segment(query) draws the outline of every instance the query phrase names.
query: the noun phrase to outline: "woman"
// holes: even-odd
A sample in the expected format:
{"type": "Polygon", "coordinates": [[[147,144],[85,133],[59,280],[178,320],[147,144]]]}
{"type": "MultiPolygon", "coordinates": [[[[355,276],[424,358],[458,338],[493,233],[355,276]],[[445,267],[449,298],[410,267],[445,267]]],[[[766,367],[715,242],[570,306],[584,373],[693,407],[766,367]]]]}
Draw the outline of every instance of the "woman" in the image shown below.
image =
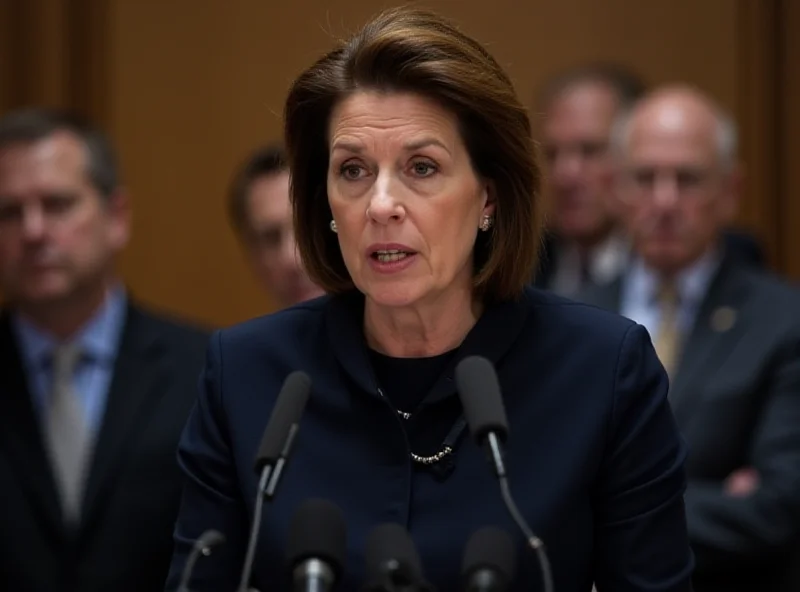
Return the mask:
{"type": "MultiPolygon", "coordinates": [[[[330,295],[217,333],[212,340],[200,396],[180,444],[179,461],[187,477],[170,580],[176,582],[193,542],[208,527],[223,531],[228,541],[211,558],[200,560],[192,586],[197,591],[234,590],[241,569],[257,484],[252,466],[261,435],[284,378],[292,371],[304,370],[314,383],[290,464],[277,496],[265,509],[253,582],[262,591],[288,589],[284,552],[288,523],[296,506],[309,497],[327,498],[343,509],[348,529],[348,563],[339,590],[358,590],[362,584],[365,535],[380,522],[399,522],[408,528],[422,557],[428,580],[440,591],[460,590],[459,569],[465,542],[476,529],[490,523],[515,534],[483,452],[459,428],[462,410],[452,376],[458,360],[475,353],[495,363],[511,425],[506,458],[514,495],[525,517],[547,546],[557,592],[588,592],[596,580],[599,591],[688,591],[692,565],[683,508],[685,450],[667,404],[667,379],[643,328],[624,319],[526,287],[539,240],[538,175],[528,118],[506,75],[482,47],[434,14],[401,7],[381,14],[349,41],[319,60],[292,85],[286,104],[285,121],[299,250],[311,275],[330,295]]],[[[540,569],[519,538],[519,566],[513,590],[539,590],[540,569]]]]}

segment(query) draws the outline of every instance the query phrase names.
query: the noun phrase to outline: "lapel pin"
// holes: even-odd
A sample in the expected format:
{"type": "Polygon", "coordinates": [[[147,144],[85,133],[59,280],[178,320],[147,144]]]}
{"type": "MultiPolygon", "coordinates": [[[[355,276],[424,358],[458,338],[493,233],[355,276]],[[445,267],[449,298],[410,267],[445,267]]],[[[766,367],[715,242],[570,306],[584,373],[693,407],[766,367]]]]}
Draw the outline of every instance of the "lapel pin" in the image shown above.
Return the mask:
{"type": "Polygon", "coordinates": [[[713,313],[711,319],[711,324],[713,331],[721,333],[726,332],[732,328],[735,324],[737,315],[736,310],[728,306],[723,306],[716,309],[713,313]]]}

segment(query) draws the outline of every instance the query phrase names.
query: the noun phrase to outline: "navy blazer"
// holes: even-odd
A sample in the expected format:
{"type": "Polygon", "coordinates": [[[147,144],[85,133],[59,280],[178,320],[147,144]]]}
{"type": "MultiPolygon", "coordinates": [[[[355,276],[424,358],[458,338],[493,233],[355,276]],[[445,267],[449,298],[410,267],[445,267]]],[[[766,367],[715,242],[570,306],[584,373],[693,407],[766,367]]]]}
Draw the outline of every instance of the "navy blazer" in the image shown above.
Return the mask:
{"type": "MultiPolygon", "coordinates": [[[[206,529],[217,528],[228,541],[210,557],[199,560],[191,588],[199,592],[235,591],[242,564],[258,481],[252,465],[266,423],[285,377],[294,370],[305,370],[314,382],[292,458],[274,501],[265,508],[252,585],[263,592],[291,589],[284,554],[289,521],[295,508],[306,498],[325,498],[341,506],[348,524],[348,561],[339,590],[356,591],[362,587],[365,536],[376,524],[389,521],[406,525],[420,553],[428,580],[441,592],[460,590],[459,573],[465,542],[482,525],[496,525],[507,530],[518,544],[517,578],[511,591],[541,590],[539,568],[507,514],[486,456],[465,433],[456,445],[450,470],[430,471],[412,464],[403,422],[377,391],[363,335],[363,297],[356,294],[321,298],[217,332],[212,339],[198,399],[179,447],[179,462],[185,474],[185,488],[175,533],[175,551],[166,590],[174,590],[194,540],[206,529]]],[[[615,314],[529,287],[518,301],[488,306],[418,413],[440,416],[443,432],[459,417],[461,409],[452,375],[457,360],[472,354],[484,355],[496,365],[511,426],[506,457],[513,494],[525,517],[547,546],[557,592],[588,592],[596,580],[598,589],[619,592],[689,592],[693,558],[688,541],[684,505],[686,447],[680,436],[667,401],[668,380],[644,328],[615,314]]]]}

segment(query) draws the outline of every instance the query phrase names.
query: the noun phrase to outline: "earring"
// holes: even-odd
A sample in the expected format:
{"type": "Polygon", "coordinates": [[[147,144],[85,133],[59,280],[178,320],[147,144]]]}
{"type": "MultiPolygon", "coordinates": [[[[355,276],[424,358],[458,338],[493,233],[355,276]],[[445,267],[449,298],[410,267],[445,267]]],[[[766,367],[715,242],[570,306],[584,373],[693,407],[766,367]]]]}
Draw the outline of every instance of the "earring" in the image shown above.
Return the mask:
{"type": "Polygon", "coordinates": [[[493,217],[488,215],[484,215],[482,219],[479,227],[482,231],[486,232],[492,227],[493,223],[493,217]]]}
{"type": "Polygon", "coordinates": [[[337,233],[338,233],[338,228],[336,223],[335,220],[332,219],[330,222],[330,228],[332,232],[337,233]]]}

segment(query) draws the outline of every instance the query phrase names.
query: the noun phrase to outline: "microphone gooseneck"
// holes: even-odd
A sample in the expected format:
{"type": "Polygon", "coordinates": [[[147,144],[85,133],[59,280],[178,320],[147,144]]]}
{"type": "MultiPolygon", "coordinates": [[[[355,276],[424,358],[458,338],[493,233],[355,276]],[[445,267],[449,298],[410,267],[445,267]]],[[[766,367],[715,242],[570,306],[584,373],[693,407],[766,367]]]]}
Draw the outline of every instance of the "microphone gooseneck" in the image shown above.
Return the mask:
{"type": "Polygon", "coordinates": [[[217,530],[207,530],[196,540],[194,544],[183,571],[180,583],[178,588],[178,592],[190,592],[189,586],[196,563],[201,556],[208,556],[212,553],[213,548],[225,542],[225,536],[217,530]]]}
{"type": "Polygon", "coordinates": [[[550,564],[543,541],[533,533],[522,515],[513,499],[507,478],[501,477],[499,480],[502,498],[507,509],[513,520],[526,538],[526,542],[528,546],[537,556],[542,574],[543,588],[545,592],[553,592],[552,573],[550,564]]]}
{"type": "Polygon", "coordinates": [[[286,557],[295,592],[329,592],[339,579],[346,559],[347,543],[346,523],[341,509],[329,501],[320,499],[309,499],[302,503],[295,512],[292,517],[289,529],[286,557]]]}
{"type": "MultiPolygon", "coordinates": [[[[500,485],[501,495],[508,511],[514,521],[523,533],[529,546],[538,553],[542,553],[544,546],[543,541],[533,533],[527,524],[517,506],[512,496],[502,454],[502,446],[499,439],[494,432],[489,432],[486,437],[486,445],[489,450],[490,455],[493,466],[500,485]]],[[[541,559],[548,564],[548,572],[549,570],[549,562],[545,554],[541,559]]]]}
{"type": "Polygon", "coordinates": [[[478,356],[469,356],[458,363],[455,374],[457,388],[472,436],[479,445],[486,448],[492,468],[499,483],[502,500],[510,516],[525,537],[527,545],[534,553],[540,565],[544,592],[553,592],[552,572],[543,541],[534,534],[516,505],[511,493],[503,457],[503,445],[508,436],[508,423],[500,389],[499,381],[492,363],[485,358],[478,356]]]}
{"type": "Polygon", "coordinates": [[[255,460],[255,470],[259,477],[258,488],[249,538],[239,585],[237,592],[250,592],[249,583],[253,567],[262,517],[264,500],[272,500],[278,483],[288,459],[299,428],[299,423],[309,397],[311,388],[311,380],[305,372],[297,371],[292,373],[285,379],[266,427],[255,460]]]}

